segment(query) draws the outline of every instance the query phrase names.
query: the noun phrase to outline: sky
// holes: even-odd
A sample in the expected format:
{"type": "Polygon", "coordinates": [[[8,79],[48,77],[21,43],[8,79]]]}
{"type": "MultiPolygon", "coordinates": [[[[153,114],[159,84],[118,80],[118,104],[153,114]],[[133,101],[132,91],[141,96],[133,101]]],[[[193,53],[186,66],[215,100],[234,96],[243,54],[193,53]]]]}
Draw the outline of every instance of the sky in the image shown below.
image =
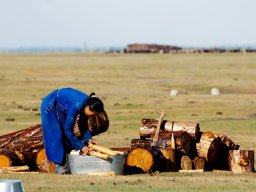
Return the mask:
{"type": "Polygon", "coordinates": [[[0,0],[0,48],[37,47],[83,47],[87,48],[100,47],[123,47],[131,43],[153,43],[171,45],[192,47],[241,46],[256,46],[256,0],[0,0]]]}

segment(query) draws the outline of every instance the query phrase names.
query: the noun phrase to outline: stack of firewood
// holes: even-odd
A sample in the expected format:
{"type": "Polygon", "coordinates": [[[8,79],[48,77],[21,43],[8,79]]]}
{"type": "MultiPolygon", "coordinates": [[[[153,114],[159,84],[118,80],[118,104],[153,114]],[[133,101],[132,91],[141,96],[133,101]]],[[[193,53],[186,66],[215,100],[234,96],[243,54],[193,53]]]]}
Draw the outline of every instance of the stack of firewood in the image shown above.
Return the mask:
{"type": "MultiPolygon", "coordinates": [[[[225,171],[231,171],[237,173],[254,171],[254,151],[250,150],[239,150],[239,146],[231,140],[228,136],[217,134],[213,132],[204,132],[200,131],[199,123],[163,120],[161,121],[154,119],[142,119],[140,126],[138,139],[132,139],[130,147],[124,148],[112,148],[112,150],[123,151],[127,153],[125,172],[126,174],[159,172],[174,171],[187,171],[191,172],[212,171],[220,170],[225,171]],[[156,135],[158,140],[155,142],[156,135]],[[159,126],[159,132],[156,131],[159,126]]],[[[5,172],[38,171],[51,173],[54,172],[54,164],[47,159],[43,143],[42,127],[40,123],[26,129],[0,136],[0,172],[5,172]]]]}
{"type": "Polygon", "coordinates": [[[200,131],[199,123],[176,121],[171,121],[163,120],[161,123],[157,145],[153,141],[153,139],[157,133],[157,126],[160,120],[152,119],[142,119],[139,132],[140,139],[132,139],[129,152],[126,163],[126,169],[128,174],[143,172],[153,172],[157,171],[161,172],[168,171],[193,172],[214,171],[230,171],[238,173],[245,172],[254,172],[254,151],[248,150],[239,150],[239,146],[231,140],[228,136],[214,133],[215,132],[204,132],[200,131]]]}
{"type": "Polygon", "coordinates": [[[47,159],[44,148],[43,143],[42,127],[41,124],[37,124],[28,128],[15,132],[0,136],[0,172],[13,172],[17,172],[26,171],[39,171],[46,172],[51,173],[49,172],[54,172],[54,164],[47,159]],[[28,169],[24,171],[24,165],[28,169]]]}

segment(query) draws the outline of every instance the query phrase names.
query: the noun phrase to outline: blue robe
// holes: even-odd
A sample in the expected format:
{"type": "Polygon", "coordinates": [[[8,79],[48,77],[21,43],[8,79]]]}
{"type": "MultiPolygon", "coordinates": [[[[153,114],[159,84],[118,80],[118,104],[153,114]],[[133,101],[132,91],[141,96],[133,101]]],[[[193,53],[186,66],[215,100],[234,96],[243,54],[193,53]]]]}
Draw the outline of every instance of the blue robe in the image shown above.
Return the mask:
{"type": "Polygon", "coordinates": [[[41,107],[41,115],[43,134],[43,139],[47,157],[49,160],[59,164],[65,163],[66,159],[66,154],[71,150],[79,150],[85,146],[84,143],[91,139],[91,134],[87,127],[85,127],[84,135],[80,138],[77,138],[74,133],[74,127],[77,116],[81,113],[83,113],[84,107],[86,106],[89,96],[78,90],[70,88],[61,88],[63,89],[56,90],[47,95],[42,102],[41,107]]]}

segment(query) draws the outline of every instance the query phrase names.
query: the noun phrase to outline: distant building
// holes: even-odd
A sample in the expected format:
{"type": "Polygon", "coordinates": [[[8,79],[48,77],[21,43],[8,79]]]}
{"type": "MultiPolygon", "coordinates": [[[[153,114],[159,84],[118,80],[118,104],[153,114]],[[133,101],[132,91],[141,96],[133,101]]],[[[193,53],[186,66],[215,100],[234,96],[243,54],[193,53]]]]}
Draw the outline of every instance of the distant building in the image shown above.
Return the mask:
{"type": "Polygon", "coordinates": [[[123,51],[126,53],[169,53],[174,51],[178,52],[178,50],[182,50],[182,48],[181,47],[165,45],[151,44],[128,44],[127,48],[123,51]]]}
{"type": "Polygon", "coordinates": [[[236,48],[230,49],[214,47],[215,48],[189,48],[174,46],[167,45],[151,44],[133,43],[135,44],[129,44],[128,43],[127,48],[124,49],[124,53],[223,53],[227,52],[238,53],[245,53],[256,52],[256,48],[250,48],[252,49],[244,48],[236,48]]]}

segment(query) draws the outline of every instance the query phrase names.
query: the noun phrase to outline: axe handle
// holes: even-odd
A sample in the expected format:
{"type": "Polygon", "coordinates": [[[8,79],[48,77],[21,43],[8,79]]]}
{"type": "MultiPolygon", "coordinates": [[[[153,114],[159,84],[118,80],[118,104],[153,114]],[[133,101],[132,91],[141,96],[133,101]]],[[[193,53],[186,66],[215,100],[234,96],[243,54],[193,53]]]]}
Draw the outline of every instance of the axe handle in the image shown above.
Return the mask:
{"type": "Polygon", "coordinates": [[[88,147],[93,150],[94,150],[107,154],[107,155],[111,155],[112,157],[112,155],[123,154],[123,152],[115,151],[108,148],[97,145],[90,143],[89,143],[88,147]]]}
{"type": "Polygon", "coordinates": [[[172,130],[171,141],[171,148],[174,149],[176,148],[175,144],[175,140],[173,130],[174,122],[172,122],[172,127],[171,132],[172,130]]]}
{"type": "Polygon", "coordinates": [[[156,131],[154,138],[153,137],[153,142],[154,142],[158,141],[159,137],[159,134],[162,121],[165,115],[164,111],[163,110],[159,118],[156,131]]]}

